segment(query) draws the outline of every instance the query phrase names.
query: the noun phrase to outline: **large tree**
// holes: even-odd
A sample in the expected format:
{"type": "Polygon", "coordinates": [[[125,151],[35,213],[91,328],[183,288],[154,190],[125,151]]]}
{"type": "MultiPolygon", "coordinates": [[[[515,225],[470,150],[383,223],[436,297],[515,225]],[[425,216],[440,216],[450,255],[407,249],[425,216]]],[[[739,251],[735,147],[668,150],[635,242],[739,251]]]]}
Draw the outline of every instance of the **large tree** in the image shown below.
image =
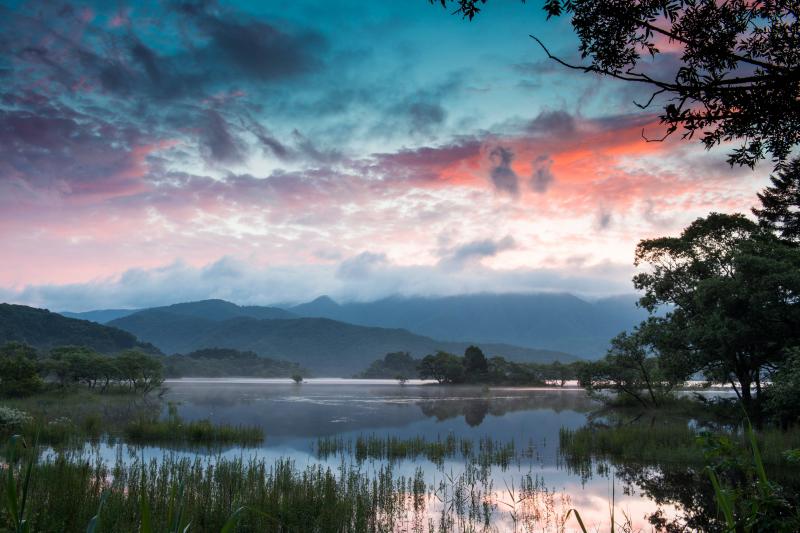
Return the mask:
{"type": "Polygon", "coordinates": [[[700,372],[714,381],[732,383],[747,408],[753,407],[752,386],[760,395],[763,375],[776,369],[786,357],[788,349],[800,342],[800,249],[782,241],[770,232],[743,216],[712,213],[708,217],[698,219],[686,228],[679,237],[667,237],[641,241],[636,250],[636,265],[648,268],[634,278],[634,286],[645,293],[639,304],[652,312],[665,307],[669,310],[662,325],[672,349],[666,355],[680,354],[680,364],[690,372],[700,372]]]}
{"type": "MultiPolygon", "coordinates": [[[[645,108],[657,101],[663,108],[660,117],[668,135],[680,130],[688,138],[698,136],[708,149],[728,140],[741,143],[730,155],[729,163],[753,167],[757,161],[769,155],[778,167],[783,167],[800,140],[800,1],[704,0],[544,0],[544,8],[549,17],[568,16],[579,39],[579,49],[584,62],[577,64],[570,63],[550,53],[545,44],[534,37],[550,58],[569,68],[608,76],[650,88],[652,97],[638,105],[645,108]],[[642,58],[670,53],[678,63],[678,68],[662,72],[642,66],[642,58]],[[662,43],[670,43],[678,52],[663,50],[662,43]]],[[[487,0],[429,0],[445,7],[456,6],[454,11],[470,19],[477,15],[487,0]]]]}
{"type": "Polygon", "coordinates": [[[37,353],[35,349],[23,343],[15,342],[10,342],[0,347],[0,396],[23,396],[31,394],[39,390],[44,385],[38,371],[37,353]]]}
{"type": "Polygon", "coordinates": [[[794,159],[789,165],[770,178],[772,185],[765,188],[758,196],[761,203],[761,208],[753,208],[753,212],[758,218],[761,225],[778,233],[783,239],[800,244],[800,159],[794,159]]]}
{"type": "Polygon", "coordinates": [[[692,372],[687,365],[687,350],[674,344],[671,339],[667,321],[659,317],[652,317],[635,328],[631,333],[623,332],[611,340],[611,345],[605,358],[595,362],[584,363],[581,367],[579,381],[589,393],[600,390],[612,390],[622,399],[630,400],[644,407],[658,407],[669,397],[676,386],[685,382],[692,372]]]}

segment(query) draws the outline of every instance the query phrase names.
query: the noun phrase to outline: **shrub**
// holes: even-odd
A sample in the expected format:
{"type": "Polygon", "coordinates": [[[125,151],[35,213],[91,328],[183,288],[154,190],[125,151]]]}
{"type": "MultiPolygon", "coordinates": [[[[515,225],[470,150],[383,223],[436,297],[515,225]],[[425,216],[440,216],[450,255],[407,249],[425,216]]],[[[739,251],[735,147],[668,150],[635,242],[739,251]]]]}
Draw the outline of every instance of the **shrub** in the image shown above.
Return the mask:
{"type": "Polygon", "coordinates": [[[16,429],[28,423],[32,420],[32,417],[25,412],[11,407],[0,406],[0,431],[3,431],[16,429]]]}

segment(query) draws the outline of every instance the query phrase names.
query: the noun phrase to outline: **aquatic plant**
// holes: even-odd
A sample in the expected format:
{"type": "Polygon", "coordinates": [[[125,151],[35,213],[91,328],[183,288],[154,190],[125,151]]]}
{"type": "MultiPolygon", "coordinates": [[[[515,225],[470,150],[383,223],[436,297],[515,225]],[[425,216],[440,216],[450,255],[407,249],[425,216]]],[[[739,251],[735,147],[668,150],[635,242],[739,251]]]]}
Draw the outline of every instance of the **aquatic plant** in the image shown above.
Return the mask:
{"type": "Polygon", "coordinates": [[[124,436],[130,443],[186,443],[196,445],[231,444],[250,446],[261,443],[264,438],[262,429],[256,426],[250,426],[223,424],[214,424],[206,419],[191,421],[185,421],[178,414],[175,404],[169,404],[167,419],[162,419],[155,417],[141,417],[126,424],[123,431],[124,436]]]}
{"type": "Polygon", "coordinates": [[[474,439],[458,438],[450,433],[444,437],[438,436],[433,440],[420,436],[409,438],[401,438],[394,436],[380,436],[373,433],[346,440],[340,437],[323,437],[318,439],[314,447],[317,456],[323,460],[336,455],[354,457],[359,463],[368,460],[387,460],[391,462],[402,460],[412,460],[422,457],[438,465],[444,464],[445,459],[459,457],[468,461],[473,461],[482,466],[499,466],[505,470],[518,457],[513,440],[505,442],[496,441],[486,437],[481,438],[476,448],[474,439]]]}

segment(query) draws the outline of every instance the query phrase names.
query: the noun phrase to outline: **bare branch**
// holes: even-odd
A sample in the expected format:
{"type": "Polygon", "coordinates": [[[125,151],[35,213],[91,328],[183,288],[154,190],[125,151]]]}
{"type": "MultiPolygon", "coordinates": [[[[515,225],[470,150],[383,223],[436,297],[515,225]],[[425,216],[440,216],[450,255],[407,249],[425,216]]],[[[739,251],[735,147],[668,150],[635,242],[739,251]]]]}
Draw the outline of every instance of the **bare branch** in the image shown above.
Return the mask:
{"type": "Polygon", "coordinates": [[[651,105],[654,100],[654,98],[658,95],[663,93],[667,90],[663,88],[655,92],[651,94],[651,95],[648,101],[644,104],[640,104],[634,100],[633,103],[638,107],[641,109],[646,109],[651,105]]]}
{"type": "Polygon", "coordinates": [[[662,137],[658,138],[648,138],[645,134],[645,130],[646,129],[642,128],[641,135],[642,139],[649,143],[652,142],[663,142],[676,131],[676,128],[671,127],[667,129],[667,131],[662,137]]]}

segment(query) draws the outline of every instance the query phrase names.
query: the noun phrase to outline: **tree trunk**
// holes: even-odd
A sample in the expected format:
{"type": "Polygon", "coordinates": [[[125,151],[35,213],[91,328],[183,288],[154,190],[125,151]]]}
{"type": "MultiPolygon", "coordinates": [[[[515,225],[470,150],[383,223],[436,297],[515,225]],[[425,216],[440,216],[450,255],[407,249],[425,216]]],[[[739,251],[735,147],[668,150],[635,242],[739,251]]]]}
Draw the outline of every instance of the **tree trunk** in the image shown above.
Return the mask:
{"type": "Polygon", "coordinates": [[[752,414],[752,408],[753,404],[751,390],[752,381],[749,374],[741,374],[737,376],[737,378],[740,384],[741,399],[744,407],[748,415],[752,414]]]}

